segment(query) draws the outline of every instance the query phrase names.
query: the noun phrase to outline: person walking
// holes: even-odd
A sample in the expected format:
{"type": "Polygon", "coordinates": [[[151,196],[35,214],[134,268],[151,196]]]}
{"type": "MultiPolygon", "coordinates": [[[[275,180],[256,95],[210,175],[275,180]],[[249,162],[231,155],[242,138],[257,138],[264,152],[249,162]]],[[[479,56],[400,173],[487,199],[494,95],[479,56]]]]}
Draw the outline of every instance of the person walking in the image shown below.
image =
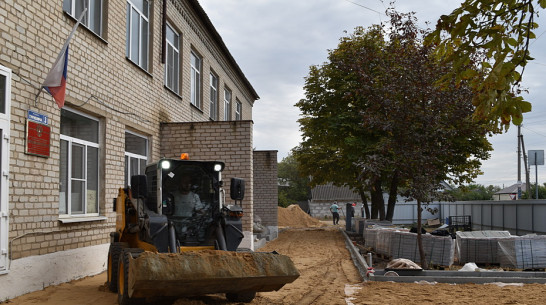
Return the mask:
{"type": "Polygon", "coordinates": [[[330,206],[330,211],[332,212],[333,220],[333,224],[336,225],[339,223],[339,208],[340,208],[337,203],[337,201],[333,201],[335,202],[330,206]]]}

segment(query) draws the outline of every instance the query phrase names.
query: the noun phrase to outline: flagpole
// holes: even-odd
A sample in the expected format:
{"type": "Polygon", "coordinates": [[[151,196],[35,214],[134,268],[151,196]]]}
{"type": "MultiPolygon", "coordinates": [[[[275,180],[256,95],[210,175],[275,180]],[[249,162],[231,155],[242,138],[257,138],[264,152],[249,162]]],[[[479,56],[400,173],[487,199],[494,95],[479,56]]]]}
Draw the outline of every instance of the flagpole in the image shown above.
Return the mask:
{"type": "MultiPolygon", "coordinates": [[[[87,11],[87,7],[86,9],[85,7],[81,14],[65,42],[57,58],[54,62],[55,63],[64,55],[69,43],[71,39],[75,33],[84,16],[87,11]]],[[[37,102],[38,98],[44,87],[42,83],[35,97],[35,107],[37,107],[37,102]]],[[[47,76],[46,79],[47,81],[47,76]]]]}

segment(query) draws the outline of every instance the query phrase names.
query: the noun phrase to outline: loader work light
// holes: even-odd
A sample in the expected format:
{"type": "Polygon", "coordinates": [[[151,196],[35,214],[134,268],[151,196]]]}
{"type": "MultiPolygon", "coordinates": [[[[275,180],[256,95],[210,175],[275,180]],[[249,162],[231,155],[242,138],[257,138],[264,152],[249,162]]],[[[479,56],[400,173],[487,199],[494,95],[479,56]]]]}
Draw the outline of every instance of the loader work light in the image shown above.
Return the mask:
{"type": "Polygon", "coordinates": [[[217,164],[214,165],[214,171],[218,172],[222,171],[223,167],[222,164],[217,163],[217,164]]]}
{"type": "Polygon", "coordinates": [[[164,169],[169,169],[171,165],[170,162],[171,161],[165,160],[161,162],[161,168],[164,169]]]}

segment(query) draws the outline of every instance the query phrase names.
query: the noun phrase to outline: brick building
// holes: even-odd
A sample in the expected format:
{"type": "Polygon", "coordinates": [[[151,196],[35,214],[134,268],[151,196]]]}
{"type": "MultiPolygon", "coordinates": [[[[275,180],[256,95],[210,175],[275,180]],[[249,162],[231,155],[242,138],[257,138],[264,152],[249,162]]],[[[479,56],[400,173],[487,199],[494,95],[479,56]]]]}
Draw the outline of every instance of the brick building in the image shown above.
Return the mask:
{"type": "MultiPolygon", "coordinates": [[[[121,1],[101,0],[25,1],[4,0],[0,5],[0,169],[0,301],[50,285],[101,272],[106,268],[109,233],[115,228],[115,214],[112,210],[112,200],[131,175],[142,172],[145,164],[161,157],[173,157],[187,151],[193,159],[225,161],[226,165],[225,177],[238,176],[247,180],[247,193],[242,205],[248,212],[253,210],[254,153],[252,147],[252,107],[259,97],[239,67],[197,0],[131,0],[121,1]],[[39,89],[75,23],[83,11],[82,3],[87,9],[83,21],[70,42],[65,106],[60,109],[50,95],[39,89]]],[[[246,212],[243,226],[245,247],[253,247],[252,228],[252,213],[246,212]]],[[[270,219],[268,225],[276,226],[276,219],[270,219]]],[[[271,168],[276,157],[266,162],[271,168]]]]}

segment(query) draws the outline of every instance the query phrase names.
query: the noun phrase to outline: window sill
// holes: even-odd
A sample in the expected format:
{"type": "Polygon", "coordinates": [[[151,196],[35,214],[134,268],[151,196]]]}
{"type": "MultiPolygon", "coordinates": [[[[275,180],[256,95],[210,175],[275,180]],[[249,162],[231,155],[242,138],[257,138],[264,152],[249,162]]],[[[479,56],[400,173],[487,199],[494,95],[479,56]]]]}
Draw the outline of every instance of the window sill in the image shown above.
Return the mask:
{"type": "Polygon", "coordinates": [[[85,222],[98,221],[102,221],[107,220],[107,217],[105,216],[87,216],[77,217],[73,217],[67,216],[69,217],[59,217],[58,221],[62,223],[70,223],[85,222]]]}

